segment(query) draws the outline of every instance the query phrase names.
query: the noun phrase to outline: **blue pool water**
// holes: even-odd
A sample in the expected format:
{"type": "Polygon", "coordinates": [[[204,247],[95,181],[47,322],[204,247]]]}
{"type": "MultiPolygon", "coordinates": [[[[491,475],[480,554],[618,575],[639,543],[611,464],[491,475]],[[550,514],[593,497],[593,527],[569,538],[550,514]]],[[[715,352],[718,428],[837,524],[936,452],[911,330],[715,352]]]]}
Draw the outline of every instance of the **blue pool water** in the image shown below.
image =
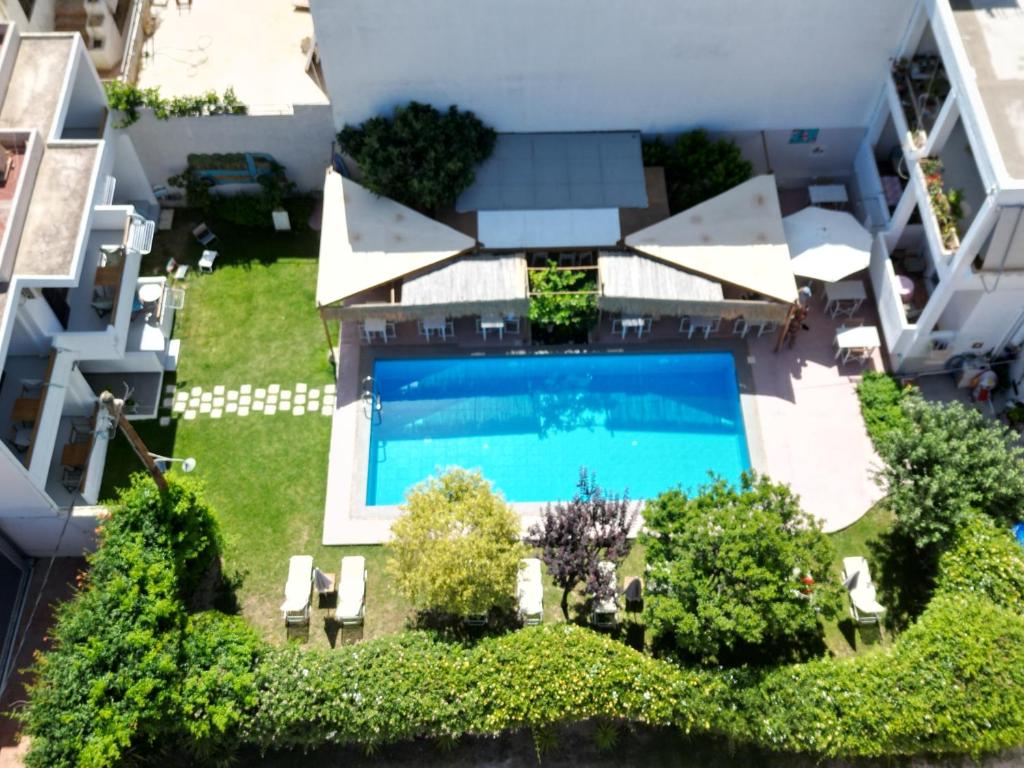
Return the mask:
{"type": "Polygon", "coordinates": [[[594,472],[605,491],[619,493],[628,488],[631,499],[649,498],[678,484],[690,490],[707,481],[710,470],[733,482],[750,466],[733,359],[729,353],[629,354],[402,360],[377,360],[373,373],[383,406],[371,429],[366,504],[388,505],[401,503],[408,488],[451,465],[480,470],[510,502],[552,501],[571,498],[581,465],[594,472]]]}

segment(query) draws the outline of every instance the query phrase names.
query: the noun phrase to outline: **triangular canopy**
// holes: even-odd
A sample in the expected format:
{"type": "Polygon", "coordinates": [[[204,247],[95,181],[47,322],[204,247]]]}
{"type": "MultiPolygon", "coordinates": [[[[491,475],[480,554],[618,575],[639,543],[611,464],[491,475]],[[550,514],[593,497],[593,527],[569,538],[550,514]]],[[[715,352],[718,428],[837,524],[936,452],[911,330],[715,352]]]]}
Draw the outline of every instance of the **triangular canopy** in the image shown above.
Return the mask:
{"type": "Polygon", "coordinates": [[[472,238],[394,201],[377,195],[332,170],[328,170],[325,180],[317,294],[318,307],[331,304],[457,255],[475,245],[472,238]]]}
{"type": "Polygon", "coordinates": [[[793,274],[827,282],[835,282],[867,268],[870,261],[872,240],[870,234],[852,214],[842,211],[837,211],[811,206],[782,219],[784,230],[792,257],[793,274]]]}
{"type": "Polygon", "coordinates": [[[797,289],[790,263],[790,255],[783,228],[774,176],[762,174],[696,206],[628,236],[624,242],[632,248],[687,270],[730,283],[783,302],[794,302],[797,297],[797,289]]]}

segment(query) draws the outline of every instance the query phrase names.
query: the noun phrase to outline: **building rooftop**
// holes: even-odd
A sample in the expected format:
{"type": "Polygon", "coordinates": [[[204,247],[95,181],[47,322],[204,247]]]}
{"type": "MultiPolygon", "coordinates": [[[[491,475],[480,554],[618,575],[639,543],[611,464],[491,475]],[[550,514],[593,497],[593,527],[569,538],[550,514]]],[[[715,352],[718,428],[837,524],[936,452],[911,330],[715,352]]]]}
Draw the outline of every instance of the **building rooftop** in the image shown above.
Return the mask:
{"type": "Polygon", "coordinates": [[[0,128],[37,129],[44,140],[48,138],[58,109],[64,77],[69,65],[74,35],[37,37],[22,35],[13,71],[0,111],[0,128]]]}
{"type": "Polygon", "coordinates": [[[456,204],[456,211],[473,211],[645,208],[647,198],[639,132],[588,132],[584,133],[519,133],[499,134],[493,153],[477,168],[475,182],[461,194],[456,204]]]}
{"type": "Polygon", "coordinates": [[[15,274],[34,275],[64,275],[70,272],[82,218],[89,204],[90,181],[98,154],[97,145],[81,145],[75,146],[47,147],[42,158],[29,204],[14,267],[15,274]]]}
{"type": "Polygon", "coordinates": [[[975,72],[977,85],[1008,173],[1016,179],[1024,179],[1024,57],[1021,53],[1021,45],[1024,40],[1024,0],[951,0],[954,17],[971,65],[975,72]]]}

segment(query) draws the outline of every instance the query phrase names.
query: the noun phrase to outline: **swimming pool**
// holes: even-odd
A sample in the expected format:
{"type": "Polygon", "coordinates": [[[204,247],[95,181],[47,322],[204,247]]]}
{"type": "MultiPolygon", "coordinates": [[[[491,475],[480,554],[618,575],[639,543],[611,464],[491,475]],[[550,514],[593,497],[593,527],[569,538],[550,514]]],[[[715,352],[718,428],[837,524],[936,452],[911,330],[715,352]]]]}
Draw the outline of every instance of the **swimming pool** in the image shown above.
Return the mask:
{"type": "Polygon", "coordinates": [[[734,362],[729,353],[678,353],[670,354],[604,354],[483,358],[376,360],[373,375],[382,405],[371,426],[366,494],[366,505],[401,504],[407,489],[450,465],[480,470],[511,502],[540,502],[571,498],[581,465],[590,469],[606,492],[620,493],[628,487],[631,498],[646,499],[678,484],[692,490],[708,479],[708,470],[734,481],[750,466],[734,362]]]}

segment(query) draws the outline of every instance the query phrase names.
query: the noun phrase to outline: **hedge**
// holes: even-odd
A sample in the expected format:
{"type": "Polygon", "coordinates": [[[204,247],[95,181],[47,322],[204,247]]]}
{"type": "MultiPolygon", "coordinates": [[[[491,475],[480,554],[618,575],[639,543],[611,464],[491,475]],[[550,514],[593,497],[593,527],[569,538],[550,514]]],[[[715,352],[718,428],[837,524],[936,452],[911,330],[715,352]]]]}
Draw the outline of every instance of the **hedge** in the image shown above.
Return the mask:
{"type": "Polygon", "coordinates": [[[909,420],[903,412],[902,404],[911,388],[903,387],[892,377],[884,373],[867,370],[857,388],[862,414],[867,432],[876,446],[881,438],[890,430],[909,427],[909,420]]]}
{"type": "Polygon", "coordinates": [[[116,766],[148,760],[161,764],[215,765],[228,760],[244,745],[260,750],[311,749],[327,744],[381,745],[409,738],[490,735],[526,727],[542,732],[550,726],[589,719],[675,726],[686,732],[712,734],[773,749],[841,758],[963,753],[975,756],[1024,743],[1024,635],[1022,557],[1009,533],[982,517],[963,528],[940,560],[937,594],[915,624],[891,647],[861,657],[764,668],[692,669],[644,655],[610,638],[571,624],[539,625],[464,646],[424,632],[411,632],[327,651],[266,645],[240,619],[213,612],[188,613],[186,602],[197,572],[215,555],[218,540],[212,515],[193,485],[176,480],[165,497],[148,481],[136,479],[103,527],[99,548],[78,597],[59,610],[54,649],[41,658],[25,719],[32,739],[28,766],[116,766]]]}

